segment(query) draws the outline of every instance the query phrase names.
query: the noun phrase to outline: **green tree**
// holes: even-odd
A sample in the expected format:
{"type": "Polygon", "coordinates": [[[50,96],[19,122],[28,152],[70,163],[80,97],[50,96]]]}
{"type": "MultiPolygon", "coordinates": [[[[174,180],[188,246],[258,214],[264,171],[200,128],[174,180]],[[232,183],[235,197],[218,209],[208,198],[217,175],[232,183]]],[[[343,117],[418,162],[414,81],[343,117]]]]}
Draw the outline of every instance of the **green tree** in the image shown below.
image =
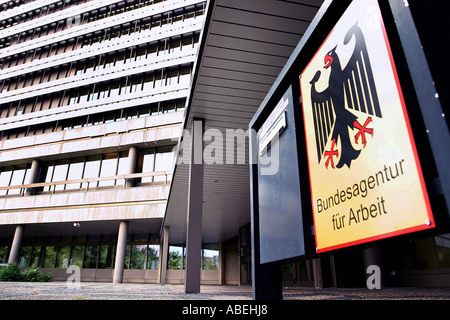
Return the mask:
{"type": "Polygon", "coordinates": [[[173,270],[181,270],[182,264],[182,259],[181,255],[177,252],[175,251],[171,251],[173,252],[169,252],[168,263],[168,269],[173,270]]]}

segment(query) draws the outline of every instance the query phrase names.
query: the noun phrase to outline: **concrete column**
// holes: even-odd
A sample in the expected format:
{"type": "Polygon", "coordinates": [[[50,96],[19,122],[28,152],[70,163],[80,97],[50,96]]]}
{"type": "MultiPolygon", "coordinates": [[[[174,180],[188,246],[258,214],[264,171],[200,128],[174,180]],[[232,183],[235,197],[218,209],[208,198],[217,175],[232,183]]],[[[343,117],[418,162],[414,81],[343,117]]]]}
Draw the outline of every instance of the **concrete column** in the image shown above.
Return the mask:
{"type": "Polygon", "coordinates": [[[167,270],[168,257],[169,243],[169,227],[164,226],[164,230],[163,237],[163,241],[161,253],[160,275],[160,284],[165,286],[166,282],[167,270]]]}
{"type": "MultiPolygon", "coordinates": [[[[128,159],[129,157],[129,165],[128,174],[136,173],[136,169],[138,156],[138,151],[137,147],[134,147],[134,146],[129,149],[128,159]]],[[[134,185],[134,179],[126,179],[126,187],[133,187],[134,185]]]]}
{"type": "MultiPolygon", "coordinates": [[[[40,161],[35,159],[36,160],[33,160],[31,165],[29,177],[25,184],[30,184],[38,182],[40,169],[40,161]]],[[[35,194],[35,188],[28,188],[25,193],[27,196],[35,194]]]]}
{"type": "Polygon", "coordinates": [[[114,271],[113,283],[123,283],[123,277],[125,257],[127,237],[128,231],[128,221],[121,221],[119,226],[119,230],[117,244],[115,264],[114,271]]]}
{"type": "Polygon", "coordinates": [[[323,286],[322,270],[321,266],[321,262],[320,258],[316,258],[312,260],[313,267],[313,271],[314,285],[315,289],[321,289],[325,286],[323,286]]]}
{"type": "Polygon", "coordinates": [[[194,119],[192,126],[191,139],[191,156],[189,178],[187,218],[186,253],[185,288],[186,293],[200,293],[201,259],[202,229],[203,190],[203,142],[204,120],[194,119]]]}
{"type": "Polygon", "coordinates": [[[21,246],[24,230],[24,226],[22,225],[17,225],[16,227],[14,236],[9,257],[8,263],[12,263],[17,262],[20,256],[21,246]]]}

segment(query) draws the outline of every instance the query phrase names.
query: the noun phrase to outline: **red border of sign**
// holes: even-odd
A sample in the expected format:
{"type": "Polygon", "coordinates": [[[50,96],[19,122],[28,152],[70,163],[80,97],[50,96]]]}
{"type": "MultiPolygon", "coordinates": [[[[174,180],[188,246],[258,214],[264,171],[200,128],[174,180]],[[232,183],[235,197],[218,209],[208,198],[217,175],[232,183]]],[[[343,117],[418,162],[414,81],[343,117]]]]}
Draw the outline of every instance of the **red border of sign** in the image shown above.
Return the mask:
{"type": "MultiPolygon", "coordinates": [[[[382,16],[378,5],[377,13],[380,21],[381,29],[384,39],[392,70],[400,100],[411,146],[413,153],[416,166],[427,211],[428,219],[430,223],[429,225],[425,224],[387,233],[343,243],[328,247],[318,248],[317,243],[317,236],[314,209],[314,203],[311,189],[311,198],[313,214],[313,219],[315,239],[316,249],[317,253],[330,251],[352,246],[401,235],[424,230],[434,228],[435,224],[427,191],[415,143],[405,103],[393,57],[387,34],[382,16]]],[[[307,68],[333,32],[335,28],[333,28],[323,42],[300,75],[299,83],[303,73],[307,68]]],[[[306,124],[304,125],[308,164],[310,168],[308,150],[308,142],[306,138],[306,124]]],[[[303,116],[305,120],[305,111],[302,106],[303,116]]],[[[311,175],[309,169],[309,174],[310,186],[311,184],[311,175]]],[[[303,106],[303,99],[301,93],[302,104],[303,106]]],[[[300,84],[300,94],[301,92],[301,82],[300,84]]]]}

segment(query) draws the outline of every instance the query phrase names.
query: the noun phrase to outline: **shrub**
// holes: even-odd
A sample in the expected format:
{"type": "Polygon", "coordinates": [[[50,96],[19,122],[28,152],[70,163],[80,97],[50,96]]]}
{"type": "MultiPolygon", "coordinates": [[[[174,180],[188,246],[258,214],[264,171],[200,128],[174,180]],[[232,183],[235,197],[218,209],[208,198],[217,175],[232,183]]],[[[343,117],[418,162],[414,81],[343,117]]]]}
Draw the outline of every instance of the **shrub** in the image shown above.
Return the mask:
{"type": "Polygon", "coordinates": [[[0,268],[0,281],[22,281],[22,272],[18,264],[16,263],[12,263],[5,267],[0,268]]]}
{"type": "Polygon", "coordinates": [[[38,271],[38,268],[21,269],[17,263],[12,263],[5,267],[0,268],[0,281],[13,281],[36,282],[46,282],[51,280],[52,278],[51,274],[45,274],[38,271]]]}

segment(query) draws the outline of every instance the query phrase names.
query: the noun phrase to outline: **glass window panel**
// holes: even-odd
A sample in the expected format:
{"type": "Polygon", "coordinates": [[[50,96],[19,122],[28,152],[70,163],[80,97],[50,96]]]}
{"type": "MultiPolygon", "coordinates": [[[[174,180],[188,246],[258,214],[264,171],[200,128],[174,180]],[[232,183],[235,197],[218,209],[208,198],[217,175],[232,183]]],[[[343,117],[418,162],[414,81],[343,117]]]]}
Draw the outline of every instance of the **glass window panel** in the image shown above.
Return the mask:
{"type": "MultiPolygon", "coordinates": [[[[95,178],[99,176],[99,174],[101,158],[100,156],[95,156],[97,157],[88,158],[88,161],[86,162],[84,172],[83,179],[88,178],[95,178]]],[[[89,182],[89,188],[97,186],[97,182],[89,182]]],[[[82,189],[87,187],[87,183],[83,183],[82,189]]]]}
{"type": "Polygon", "coordinates": [[[157,56],[158,48],[158,42],[156,41],[149,43],[149,46],[147,54],[147,60],[149,57],[156,56],[157,56]]]}
{"type": "Polygon", "coordinates": [[[104,116],[104,123],[110,123],[115,121],[115,114],[113,113],[105,113],[104,116]]]}
{"type": "MultiPolygon", "coordinates": [[[[162,153],[158,153],[156,154],[155,167],[155,172],[162,171],[171,171],[173,168],[173,161],[174,156],[173,152],[164,152],[162,153]]],[[[155,176],[153,181],[165,181],[165,176],[155,176]]]]}
{"type": "MultiPolygon", "coordinates": [[[[69,165],[68,163],[61,163],[56,165],[54,169],[54,172],[52,181],[54,182],[59,181],[65,181],[67,176],[67,173],[69,165]]],[[[64,190],[64,185],[56,185],[55,188],[55,190],[64,190]]]]}
{"type": "MultiPolygon", "coordinates": [[[[9,186],[12,174],[12,168],[2,168],[2,172],[0,174],[0,187],[5,187],[9,186]]],[[[0,195],[6,195],[8,190],[0,190],[0,195]]]]}
{"type": "Polygon", "coordinates": [[[154,75],[152,74],[145,74],[143,80],[142,92],[143,91],[149,92],[148,91],[153,89],[153,83],[154,75]]]}
{"type": "Polygon", "coordinates": [[[205,248],[204,248],[202,253],[203,261],[203,270],[218,270],[219,268],[219,254],[218,245],[212,245],[206,246],[205,244],[205,248]]]}
{"type": "Polygon", "coordinates": [[[97,261],[99,245],[87,245],[85,251],[85,256],[83,268],[96,268],[97,266],[97,261]]]}
{"type": "MultiPolygon", "coordinates": [[[[24,181],[25,173],[25,167],[20,167],[22,168],[15,168],[13,172],[10,185],[13,186],[22,185],[24,181]]],[[[21,190],[22,189],[10,189],[8,193],[9,194],[20,194],[21,190]]]]}
{"type": "Polygon", "coordinates": [[[18,261],[21,268],[24,268],[29,267],[30,260],[31,258],[32,246],[22,246],[21,248],[20,257],[18,261]]]}
{"type": "MultiPolygon", "coordinates": [[[[151,153],[145,154],[144,153],[143,160],[143,164],[142,171],[143,173],[148,172],[153,172],[154,164],[154,155],[153,150],[151,153]]],[[[142,183],[148,182],[152,182],[153,181],[152,177],[143,177],[142,179],[142,183]]]]}
{"type": "Polygon", "coordinates": [[[184,20],[183,19],[183,13],[182,9],[177,9],[173,11],[173,15],[172,22],[173,23],[180,21],[184,20]]]}
{"type": "Polygon", "coordinates": [[[185,109],[185,101],[183,100],[178,100],[177,103],[176,107],[176,111],[180,111],[185,109]]]}
{"type": "Polygon", "coordinates": [[[83,89],[80,93],[79,99],[78,101],[79,103],[83,103],[88,101],[89,91],[87,88],[85,89],[83,89]]]}
{"type": "Polygon", "coordinates": [[[131,259],[130,262],[130,269],[144,269],[146,264],[147,246],[148,245],[132,245],[131,259]]]}
{"type": "Polygon", "coordinates": [[[169,69],[168,74],[167,72],[166,86],[173,85],[177,84],[178,82],[178,69],[176,68],[172,68],[174,69],[169,69]]]}
{"type": "Polygon", "coordinates": [[[141,46],[137,49],[136,56],[136,60],[138,61],[145,58],[146,51],[147,49],[146,50],[146,45],[142,46],[141,46]]]}
{"type": "MultiPolygon", "coordinates": [[[[83,172],[84,162],[76,162],[70,164],[69,169],[68,176],[67,180],[77,180],[82,178],[83,172]]],[[[80,183],[74,183],[72,184],[68,184],[66,185],[66,189],[79,189],[81,185],[80,183]]]]}
{"type": "Polygon", "coordinates": [[[109,97],[115,97],[119,95],[120,83],[120,81],[116,81],[112,83],[111,86],[109,97]]]}
{"type": "Polygon", "coordinates": [[[433,238],[436,246],[436,250],[438,259],[438,268],[450,268],[450,233],[445,233],[447,234],[442,234],[433,238]]]}
{"type": "Polygon", "coordinates": [[[174,101],[169,101],[164,104],[164,108],[163,113],[167,113],[174,112],[176,107],[176,102],[174,101]]]}
{"type": "Polygon", "coordinates": [[[151,115],[161,114],[159,113],[161,113],[159,109],[160,109],[160,107],[161,103],[154,103],[156,104],[152,104],[151,109],[151,115]]]}
{"type": "Polygon", "coordinates": [[[8,262],[9,252],[9,247],[7,246],[0,246],[0,263],[6,263],[8,262]]]}
{"type": "Polygon", "coordinates": [[[77,119],[73,119],[73,128],[76,129],[74,128],[79,128],[83,127],[83,118],[75,118],[77,119]]]}
{"type": "MultiPolygon", "coordinates": [[[[46,175],[45,182],[50,182],[52,181],[52,177],[54,169],[54,165],[49,165],[47,169],[47,173],[46,175]]],[[[44,186],[44,191],[50,191],[52,190],[52,186],[44,186]]]]}
{"type": "Polygon", "coordinates": [[[130,263],[130,255],[131,245],[127,245],[126,247],[125,256],[124,268],[127,269],[129,269],[130,263]]]}
{"type": "Polygon", "coordinates": [[[30,260],[30,264],[32,268],[36,268],[40,266],[41,262],[40,260],[41,254],[41,246],[34,246],[32,252],[31,258],[30,260]]]}
{"type": "Polygon", "coordinates": [[[55,246],[46,246],[45,249],[45,257],[43,265],[44,268],[54,268],[55,266],[56,255],[57,251],[57,247],[55,246]]]}
{"type": "Polygon", "coordinates": [[[138,118],[138,109],[136,108],[132,108],[127,110],[127,119],[133,119],[138,118]]]}
{"type": "Polygon", "coordinates": [[[168,268],[170,270],[181,270],[182,268],[182,263],[183,247],[177,246],[169,246],[168,268]]]}
{"type": "Polygon", "coordinates": [[[181,50],[181,37],[179,36],[171,40],[170,47],[170,53],[177,52],[181,50]]]}
{"type": "Polygon", "coordinates": [[[146,117],[150,115],[150,107],[146,106],[148,107],[141,107],[139,110],[139,117],[146,117]]]}
{"type": "Polygon", "coordinates": [[[31,176],[32,173],[30,169],[31,168],[31,164],[28,164],[26,167],[25,177],[24,178],[23,182],[24,184],[28,183],[31,179],[30,180],[31,176]]]}
{"type": "Polygon", "coordinates": [[[104,114],[100,113],[102,114],[97,114],[92,116],[93,122],[92,120],[93,124],[93,125],[97,125],[105,123],[104,122],[104,114]]]}
{"type": "Polygon", "coordinates": [[[100,248],[100,252],[98,264],[98,268],[103,269],[112,269],[113,267],[113,261],[115,254],[115,246],[113,245],[101,245],[100,248]]]}
{"type": "Polygon", "coordinates": [[[109,87],[109,83],[101,83],[99,89],[99,94],[98,99],[102,99],[107,97],[108,95],[109,87]]]}
{"type": "Polygon", "coordinates": [[[137,92],[139,90],[141,90],[142,77],[134,77],[131,82],[130,87],[130,93],[137,92]]]}
{"type": "Polygon", "coordinates": [[[68,268],[69,264],[70,254],[71,247],[69,246],[60,246],[58,252],[56,262],[56,268],[68,268]]]}
{"type": "MultiPolygon", "coordinates": [[[[95,59],[90,59],[87,63],[85,73],[89,73],[93,71],[94,69],[95,63],[95,59]]],[[[92,41],[94,42],[97,42],[98,38],[96,38],[92,41]]]]}
{"type": "Polygon", "coordinates": [[[74,246],[72,249],[70,261],[70,264],[68,265],[75,265],[81,268],[83,267],[84,248],[86,248],[83,246],[74,246]]]}
{"type": "MultiPolygon", "coordinates": [[[[100,177],[102,177],[115,176],[117,171],[118,158],[118,154],[115,154],[111,155],[106,155],[102,162],[101,166],[100,177]]],[[[115,180],[107,180],[105,181],[101,181],[99,182],[99,186],[111,186],[115,184],[115,180]]]]}
{"type": "Polygon", "coordinates": [[[180,71],[179,83],[180,85],[184,85],[186,86],[190,85],[191,79],[190,69],[184,69],[180,71]]]}
{"type": "Polygon", "coordinates": [[[78,99],[78,92],[72,92],[69,99],[68,105],[73,105],[77,103],[78,99]]]}
{"type": "MultiPolygon", "coordinates": [[[[118,168],[117,175],[123,175],[128,174],[129,166],[129,159],[130,158],[122,156],[124,157],[119,158],[118,168]]],[[[116,185],[124,185],[124,179],[117,179],[116,181],[116,185]]]]}
{"type": "Polygon", "coordinates": [[[159,254],[160,246],[158,245],[149,245],[148,248],[147,269],[156,270],[158,270],[159,266],[159,254]]]}

